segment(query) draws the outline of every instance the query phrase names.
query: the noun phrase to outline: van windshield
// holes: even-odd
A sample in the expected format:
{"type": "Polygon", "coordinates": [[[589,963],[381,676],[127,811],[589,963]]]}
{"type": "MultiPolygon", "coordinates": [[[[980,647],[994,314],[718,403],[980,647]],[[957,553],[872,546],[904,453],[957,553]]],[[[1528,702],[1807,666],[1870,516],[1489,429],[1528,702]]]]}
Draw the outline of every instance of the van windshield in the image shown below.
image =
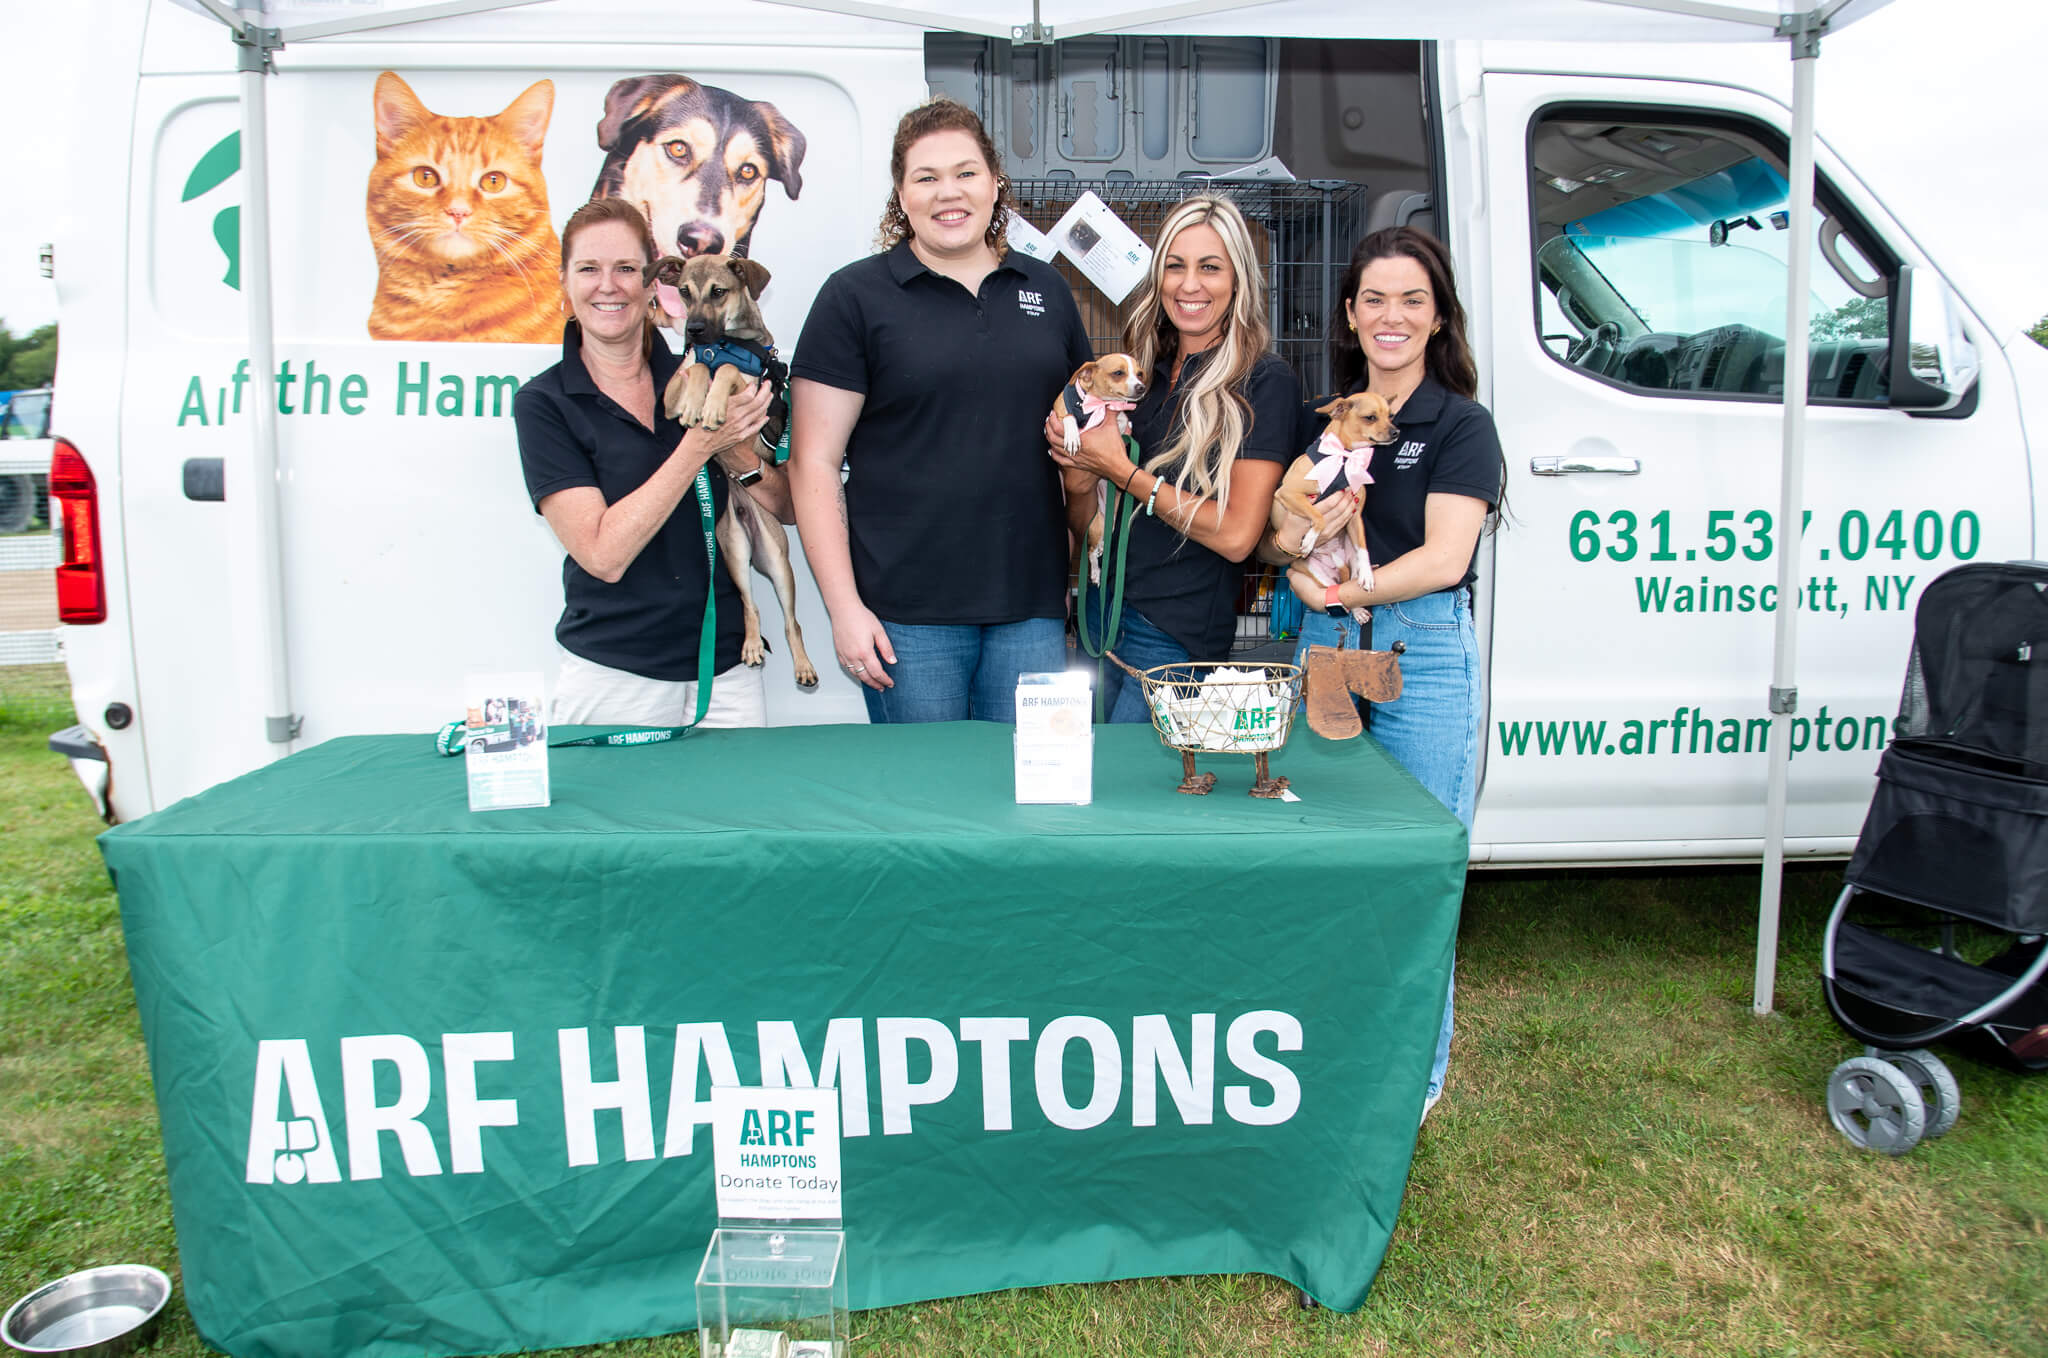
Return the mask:
{"type": "MultiPolygon", "coordinates": [[[[1788,273],[1789,205],[1785,180],[1763,160],[1751,158],[1696,180],[1563,224],[1563,235],[1546,243],[1544,254],[1576,249],[1605,279],[1646,330],[1685,334],[1737,323],[1775,335],[1783,331],[1788,273]]],[[[1872,280],[1876,275],[1844,237],[1837,244],[1840,265],[1814,247],[1821,238],[1835,235],[1817,211],[1810,277],[1810,338],[1883,337],[1885,312],[1843,276],[1844,269],[1872,280]]]]}

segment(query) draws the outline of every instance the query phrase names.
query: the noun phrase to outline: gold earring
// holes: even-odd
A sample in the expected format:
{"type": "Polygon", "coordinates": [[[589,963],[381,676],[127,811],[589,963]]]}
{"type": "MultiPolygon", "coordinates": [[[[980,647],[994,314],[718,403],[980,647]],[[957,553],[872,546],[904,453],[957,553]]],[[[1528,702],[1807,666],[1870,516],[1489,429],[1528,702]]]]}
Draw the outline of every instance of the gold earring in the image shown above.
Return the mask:
{"type": "Polygon", "coordinates": [[[1440,332],[1442,328],[1441,321],[1432,326],[1431,335],[1433,336],[1440,332]]]}

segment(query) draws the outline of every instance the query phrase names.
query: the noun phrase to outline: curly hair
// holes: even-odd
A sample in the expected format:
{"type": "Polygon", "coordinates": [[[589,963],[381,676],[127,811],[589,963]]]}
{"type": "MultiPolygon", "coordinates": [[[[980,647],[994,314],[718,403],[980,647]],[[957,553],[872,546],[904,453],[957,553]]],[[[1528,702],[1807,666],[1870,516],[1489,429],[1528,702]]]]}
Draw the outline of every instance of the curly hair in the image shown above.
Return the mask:
{"type": "Polygon", "coordinates": [[[1240,210],[1227,199],[1199,194],[1184,201],[1165,218],[1159,229],[1148,275],[1126,322],[1123,341],[1142,372],[1149,375],[1162,354],[1171,354],[1180,340],[1163,303],[1165,261],[1176,239],[1191,226],[1208,225],[1222,241],[1234,273],[1233,295],[1214,356],[1201,367],[1182,397],[1179,414],[1164,447],[1149,453],[1143,466],[1154,473],[1178,461],[1175,488],[1227,506],[1231,469],[1250,432],[1252,413],[1242,388],[1270,347],[1265,280],[1250,232],[1240,210]]]}
{"type": "Polygon", "coordinates": [[[974,139],[991,174],[995,176],[997,191],[984,242],[999,260],[1007,251],[1006,230],[1009,216],[1016,210],[1007,177],[1003,175],[1000,155],[977,113],[949,97],[937,96],[907,112],[899,122],[892,145],[890,172],[892,185],[876,235],[877,249],[885,251],[914,235],[899,193],[906,171],[911,146],[928,135],[950,131],[964,132],[974,139]]]}

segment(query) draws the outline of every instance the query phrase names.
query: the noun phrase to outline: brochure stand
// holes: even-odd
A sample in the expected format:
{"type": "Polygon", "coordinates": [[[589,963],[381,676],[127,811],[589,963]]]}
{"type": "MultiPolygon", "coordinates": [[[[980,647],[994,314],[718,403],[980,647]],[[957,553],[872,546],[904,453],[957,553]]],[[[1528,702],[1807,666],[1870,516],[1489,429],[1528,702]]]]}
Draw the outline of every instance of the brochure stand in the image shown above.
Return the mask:
{"type": "Polygon", "coordinates": [[[695,1283],[700,1349],[703,1358],[848,1358],[850,1346],[846,1241],[841,1212],[838,1095],[835,1089],[718,1087],[712,1090],[712,1129],[719,1215],[695,1283]]]}

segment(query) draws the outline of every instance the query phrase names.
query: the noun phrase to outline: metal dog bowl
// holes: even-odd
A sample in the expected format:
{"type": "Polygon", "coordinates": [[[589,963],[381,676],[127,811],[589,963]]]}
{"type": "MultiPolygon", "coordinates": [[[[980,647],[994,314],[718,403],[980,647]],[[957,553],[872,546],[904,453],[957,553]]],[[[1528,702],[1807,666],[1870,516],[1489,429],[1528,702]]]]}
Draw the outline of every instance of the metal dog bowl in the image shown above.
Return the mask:
{"type": "Polygon", "coordinates": [[[0,1320],[0,1335],[10,1347],[23,1353],[77,1355],[81,1358],[108,1358],[128,1352],[153,1338],[172,1287],[165,1273],[146,1265],[120,1264],[79,1271],[42,1286],[15,1302],[0,1320]]]}

